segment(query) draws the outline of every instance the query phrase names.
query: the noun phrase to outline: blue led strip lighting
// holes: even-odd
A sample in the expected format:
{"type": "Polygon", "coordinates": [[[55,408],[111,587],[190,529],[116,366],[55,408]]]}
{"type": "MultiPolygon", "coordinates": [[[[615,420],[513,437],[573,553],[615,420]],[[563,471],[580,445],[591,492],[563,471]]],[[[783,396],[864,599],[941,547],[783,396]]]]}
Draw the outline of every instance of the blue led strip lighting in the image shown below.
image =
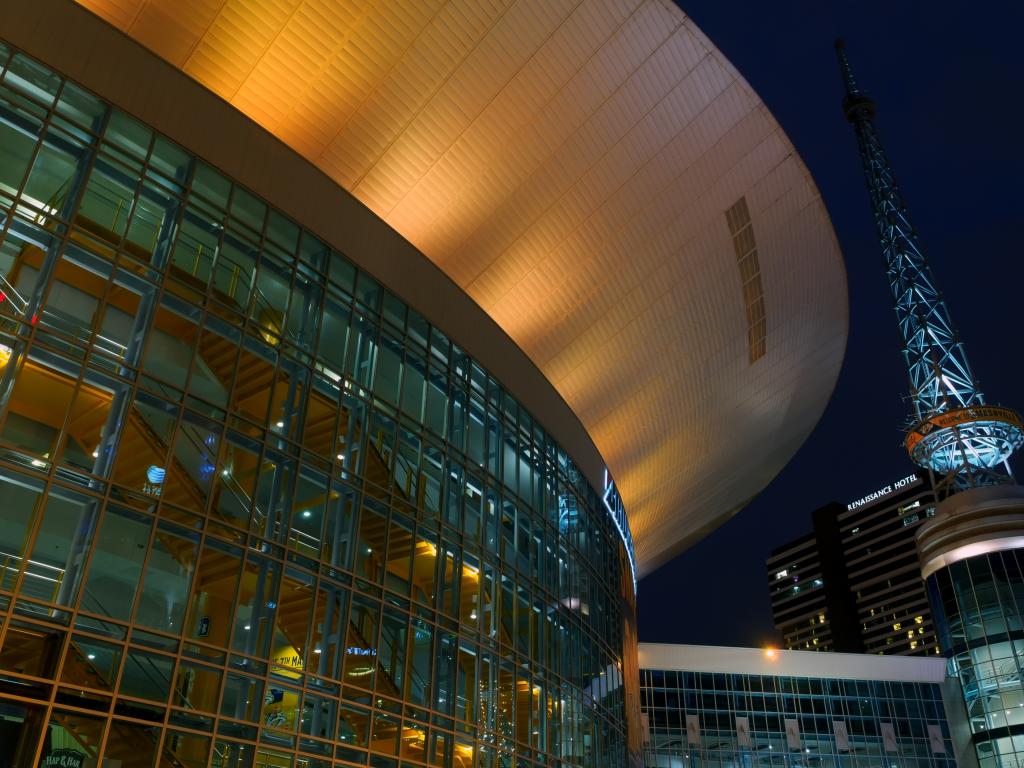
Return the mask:
{"type": "Polygon", "coordinates": [[[623,542],[627,553],[633,581],[634,595],[637,591],[637,581],[634,548],[632,538],[624,505],[606,468],[604,475],[604,491],[602,500],[623,542]]]}

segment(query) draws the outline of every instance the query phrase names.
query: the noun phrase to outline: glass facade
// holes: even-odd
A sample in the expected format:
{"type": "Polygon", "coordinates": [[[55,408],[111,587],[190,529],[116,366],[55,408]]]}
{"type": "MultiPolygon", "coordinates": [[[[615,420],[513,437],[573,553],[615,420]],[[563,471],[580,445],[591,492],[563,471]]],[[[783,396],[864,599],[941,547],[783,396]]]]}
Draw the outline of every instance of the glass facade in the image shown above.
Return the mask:
{"type": "Polygon", "coordinates": [[[628,691],[636,699],[634,595],[628,530],[541,425],[459,346],[341,254],[199,159],[17,50],[0,48],[0,765],[218,766],[439,765],[451,766],[626,765],[628,691]]]}
{"type": "Polygon", "coordinates": [[[1024,666],[1024,550],[1011,550],[987,554],[956,562],[930,576],[927,582],[938,625],[940,642],[946,655],[950,657],[951,672],[958,676],[967,710],[971,736],[981,767],[1020,766],[1024,759],[1024,686],[1021,679],[1024,666]]]}
{"type": "Polygon", "coordinates": [[[649,740],[644,749],[644,765],[650,768],[749,768],[754,765],[796,768],[955,768],[956,764],[939,683],[904,682],[656,670],[641,670],[641,707],[649,728],[649,740]]]}

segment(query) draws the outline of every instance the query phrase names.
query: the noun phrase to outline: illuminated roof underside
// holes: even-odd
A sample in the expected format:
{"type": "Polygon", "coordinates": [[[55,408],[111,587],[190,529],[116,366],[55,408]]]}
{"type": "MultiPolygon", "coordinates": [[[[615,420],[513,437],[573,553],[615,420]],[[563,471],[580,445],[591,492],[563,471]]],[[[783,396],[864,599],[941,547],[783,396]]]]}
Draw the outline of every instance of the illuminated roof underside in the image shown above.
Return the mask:
{"type": "Polygon", "coordinates": [[[323,0],[82,0],[85,5],[215,92],[313,162],[401,233],[454,279],[532,358],[582,421],[614,476],[629,515],[642,575],[723,522],[763,488],[800,446],[825,408],[843,357],[847,324],[846,282],[836,239],[817,189],[781,128],[744,80],[677,6],[657,0],[555,0],[370,2],[323,0]],[[756,242],[755,258],[743,262],[725,214],[744,197],[756,242]],[[759,268],[758,285],[744,287],[752,265],[759,268]]]}

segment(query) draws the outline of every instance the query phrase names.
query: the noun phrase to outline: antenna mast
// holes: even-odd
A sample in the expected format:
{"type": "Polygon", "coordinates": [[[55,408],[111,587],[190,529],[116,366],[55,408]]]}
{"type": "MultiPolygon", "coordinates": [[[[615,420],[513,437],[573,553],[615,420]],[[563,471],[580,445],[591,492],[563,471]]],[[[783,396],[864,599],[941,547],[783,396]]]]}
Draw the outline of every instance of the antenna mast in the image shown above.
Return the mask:
{"type": "Polygon", "coordinates": [[[875,102],[861,89],[853,75],[843,41],[838,40],[836,49],[845,90],[843,112],[854,128],[895,309],[908,375],[914,422],[904,441],[912,461],[937,475],[936,491],[943,496],[963,489],[1014,482],[1007,458],[1024,442],[1021,417],[1013,410],[988,405],[969,365],[963,344],[951,321],[949,311],[920,246],[918,234],[911,223],[907,208],[874,124],[875,102]]]}

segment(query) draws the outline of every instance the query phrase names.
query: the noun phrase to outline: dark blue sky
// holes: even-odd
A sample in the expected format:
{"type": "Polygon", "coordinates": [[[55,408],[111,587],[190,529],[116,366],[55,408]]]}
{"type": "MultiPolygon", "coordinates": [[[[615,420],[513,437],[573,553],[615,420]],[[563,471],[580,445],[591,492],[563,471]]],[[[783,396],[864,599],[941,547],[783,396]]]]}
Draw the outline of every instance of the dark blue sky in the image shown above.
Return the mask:
{"type": "Polygon", "coordinates": [[[1024,35],[1024,4],[1014,2],[778,1],[676,0],[747,79],[780,122],[814,176],[832,218],[846,262],[850,297],[850,331],[845,362],[833,398],[816,431],[782,473],[750,506],[696,546],[639,583],[639,634],[642,641],[758,646],[774,640],[763,565],[769,550],[809,530],[811,510],[832,500],[847,502],[914,470],[900,445],[909,409],[896,328],[853,133],[840,112],[842,91],[833,50],[833,39],[844,36],[857,79],[878,103],[877,123],[936,276],[989,402],[1024,409],[1020,328],[1024,284],[1022,190],[1024,179],[1024,35]]]}

